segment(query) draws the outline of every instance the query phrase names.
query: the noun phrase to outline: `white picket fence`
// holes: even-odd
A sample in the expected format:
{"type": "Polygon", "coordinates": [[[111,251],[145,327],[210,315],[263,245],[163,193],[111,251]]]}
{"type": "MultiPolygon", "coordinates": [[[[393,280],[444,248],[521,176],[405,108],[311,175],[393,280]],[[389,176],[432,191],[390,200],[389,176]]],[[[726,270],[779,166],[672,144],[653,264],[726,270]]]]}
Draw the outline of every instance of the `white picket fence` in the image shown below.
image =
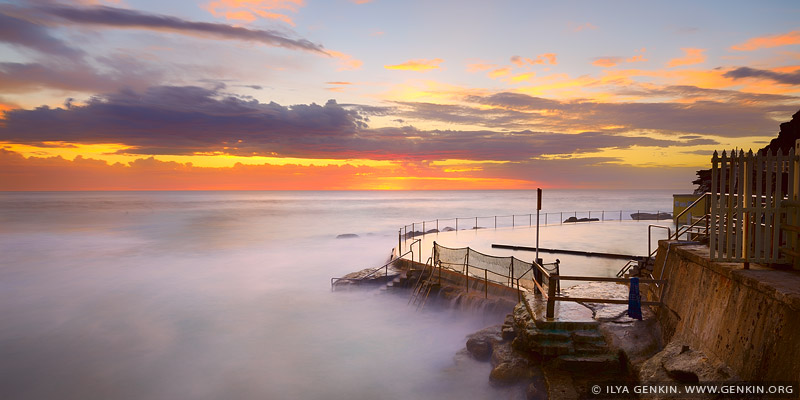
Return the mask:
{"type": "Polygon", "coordinates": [[[710,228],[710,258],[715,261],[793,264],[794,268],[800,269],[800,253],[798,246],[800,231],[800,203],[798,197],[800,186],[800,139],[788,154],[757,154],[732,151],[728,156],[724,150],[720,158],[716,151],[712,158],[712,178],[710,228]]]}

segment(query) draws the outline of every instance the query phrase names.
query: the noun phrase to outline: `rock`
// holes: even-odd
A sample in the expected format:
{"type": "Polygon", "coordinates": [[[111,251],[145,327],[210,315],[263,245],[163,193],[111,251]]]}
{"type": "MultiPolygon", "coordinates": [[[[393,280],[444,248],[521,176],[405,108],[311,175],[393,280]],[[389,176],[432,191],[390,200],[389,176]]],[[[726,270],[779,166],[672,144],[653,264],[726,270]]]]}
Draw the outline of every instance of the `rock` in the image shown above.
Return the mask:
{"type": "Polygon", "coordinates": [[[494,347],[503,340],[500,335],[501,329],[500,324],[483,329],[468,336],[466,347],[468,351],[475,359],[483,361],[489,360],[492,356],[494,347]]]}
{"type": "Polygon", "coordinates": [[[469,338],[466,343],[466,347],[469,352],[474,358],[478,360],[483,361],[489,360],[492,354],[492,346],[490,342],[484,339],[480,338],[469,338]]]}
{"type": "Polygon", "coordinates": [[[426,234],[437,233],[439,232],[439,230],[434,228],[435,229],[431,229],[425,232],[426,234]]]}
{"type": "Polygon", "coordinates": [[[493,383],[503,385],[508,385],[516,383],[523,379],[527,378],[530,376],[527,363],[515,360],[510,362],[504,362],[496,366],[490,373],[490,381],[493,383]]]}
{"type": "Polygon", "coordinates": [[[734,373],[725,364],[720,361],[712,359],[700,351],[690,349],[686,352],[684,348],[685,344],[679,340],[672,340],[665,348],[643,363],[638,377],[642,383],[655,382],[677,382],[686,383],[709,382],[730,382],[738,379],[734,373]]]}
{"type": "Polygon", "coordinates": [[[440,231],[444,232],[448,232],[455,231],[455,229],[451,227],[446,227],[440,231]]]}
{"type": "Polygon", "coordinates": [[[568,219],[564,220],[564,223],[587,222],[599,221],[599,219],[597,218],[577,218],[573,216],[574,217],[569,217],[568,219]]]}
{"type": "Polygon", "coordinates": [[[348,234],[341,234],[336,236],[337,239],[357,238],[359,237],[359,235],[351,233],[346,233],[348,234]]]}
{"type": "Polygon", "coordinates": [[[538,389],[534,383],[532,383],[527,386],[526,393],[526,399],[529,400],[533,400],[546,399],[546,393],[544,393],[538,389]]]}
{"type": "Polygon", "coordinates": [[[629,214],[633,220],[665,220],[672,219],[672,214],[664,212],[654,213],[638,212],[640,213],[635,213],[629,214]]]}

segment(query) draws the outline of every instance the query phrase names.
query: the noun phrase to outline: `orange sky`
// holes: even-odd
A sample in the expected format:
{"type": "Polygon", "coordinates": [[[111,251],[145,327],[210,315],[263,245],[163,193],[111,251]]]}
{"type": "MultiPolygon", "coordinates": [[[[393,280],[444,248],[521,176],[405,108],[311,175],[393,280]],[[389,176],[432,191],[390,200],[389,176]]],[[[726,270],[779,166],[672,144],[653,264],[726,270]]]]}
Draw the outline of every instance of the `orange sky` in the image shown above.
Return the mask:
{"type": "Polygon", "coordinates": [[[387,190],[581,188],[673,188],[688,191],[697,169],[707,168],[713,150],[762,148],[800,108],[800,32],[796,28],[796,3],[779,1],[765,5],[685,2],[629,4],[619,10],[588,2],[581,6],[520,4],[518,10],[483,3],[350,1],[337,5],[292,0],[136,1],[66,1],[0,7],[0,23],[9,28],[0,32],[0,190],[387,190]]]}

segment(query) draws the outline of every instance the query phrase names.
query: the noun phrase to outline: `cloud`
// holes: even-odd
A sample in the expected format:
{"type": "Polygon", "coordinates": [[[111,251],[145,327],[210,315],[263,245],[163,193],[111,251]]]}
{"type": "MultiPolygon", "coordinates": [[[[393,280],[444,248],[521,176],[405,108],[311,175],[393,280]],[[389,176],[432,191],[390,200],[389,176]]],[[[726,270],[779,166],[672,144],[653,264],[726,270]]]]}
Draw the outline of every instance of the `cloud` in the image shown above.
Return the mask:
{"type": "Polygon", "coordinates": [[[724,73],[723,76],[733,79],[758,78],[768,79],[781,84],[792,85],[800,85],[800,70],[790,73],[784,73],[767,70],[755,69],[747,67],[741,67],[724,73]]]}
{"type": "Polygon", "coordinates": [[[0,63],[0,86],[8,93],[25,93],[45,89],[54,89],[96,93],[116,90],[122,86],[133,88],[146,88],[163,77],[163,72],[152,68],[131,57],[123,56],[114,56],[97,59],[94,65],[83,61],[63,62],[56,60],[49,60],[39,63],[0,63]]]}
{"type": "Polygon", "coordinates": [[[557,63],[557,55],[554,53],[546,53],[538,55],[534,59],[529,58],[525,58],[516,55],[511,57],[510,61],[519,67],[522,67],[526,65],[526,63],[532,65],[541,65],[545,64],[556,65],[557,63]]]}
{"type": "Polygon", "coordinates": [[[337,58],[340,65],[339,70],[356,70],[360,69],[363,64],[362,61],[354,58],[350,55],[340,52],[331,50],[327,50],[326,53],[332,57],[337,58]]]}
{"type": "Polygon", "coordinates": [[[443,62],[443,60],[439,58],[434,59],[420,59],[410,60],[400,64],[392,65],[384,65],[384,68],[391,70],[404,70],[420,72],[424,72],[435,69],[440,69],[439,64],[443,62]]]}
{"type": "MultiPolygon", "coordinates": [[[[659,132],[663,134],[695,134],[736,137],[772,135],[777,123],[770,116],[774,113],[790,114],[797,109],[796,98],[788,97],[766,97],[751,103],[752,98],[742,97],[729,102],[699,100],[693,103],[677,102],[631,103],[604,103],[589,101],[560,101],[516,93],[503,92],[487,96],[465,96],[463,100],[480,106],[443,106],[424,103],[404,103],[407,109],[397,113],[406,118],[421,118],[437,121],[483,126],[494,129],[532,129],[573,132],[583,130],[587,131],[632,132],[659,132]],[[781,100],[795,100],[784,104],[781,100]],[[479,107],[488,105],[494,108],[479,107]]],[[[672,91],[681,91],[676,86],[672,91]]]]}
{"type": "Polygon", "coordinates": [[[369,3],[373,1],[374,0],[350,0],[351,2],[359,5],[369,3]]]}
{"type": "Polygon", "coordinates": [[[494,64],[480,63],[474,63],[472,64],[468,64],[467,67],[467,72],[480,72],[495,68],[498,66],[494,64]]]}
{"type": "MultiPolygon", "coordinates": [[[[227,94],[221,91],[195,87],[154,87],[142,92],[123,91],[93,98],[85,104],[62,108],[15,109],[6,111],[0,130],[0,141],[32,145],[44,142],[95,144],[115,143],[127,147],[124,154],[159,155],[185,155],[219,153],[232,155],[340,159],[405,160],[433,160],[454,159],[519,161],[546,154],[566,154],[592,152],[605,148],[625,149],[634,146],[690,146],[716,143],[708,139],[658,139],[631,132],[621,135],[615,131],[589,130],[573,134],[530,130],[525,126],[564,126],[565,122],[574,126],[576,118],[586,118],[582,125],[603,124],[639,124],[646,128],[661,124],[690,114],[664,113],[665,107],[638,105],[623,105],[573,104],[509,93],[467,99],[479,105],[492,105],[498,108],[398,102],[396,107],[377,107],[339,104],[332,100],[323,105],[316,104],[284,106],[227,94]],[[377,115],[486,125],[486,129],[460,130],[422,130],[409,126],[372,129],[367,126],[368,117],[377,115]],[[556,109],[558,113],[536,112],[556,109]]],[[[703,124],[709,124],[707,113],[701,115],[703,124]]],[[[698,123],[699,116],[685,124],[698,123]]]]}
{"type": "Polygon", "coordinates": [[[764,36],[752,38],[742,43],[732,46],[731,45],[731,50],[738,51],[751,51],[764,48],[769,48],[790,45],[800,44],[800,30],[788,32],[788,33],[764,36]]]}
{"type": "Polygon", "coordinates": [[[259,17],[282,21],[292,26],[296,26],[294,22],[287,14],[274,12],[274,10],[287,10],[293,12],[297,12],[304,4],[304,0],[217,0],[206,5],[206,9],[215,16],[222,16],[230,20],[243,20],[248,22],[252,22],[259,17]]]}
{"type": "Polygon", "coordinates": [[[704,62],[706,58],[704,54],[705,49],[691,48],[682,48],[685,54],[684,58],[677,58],[673,59],[668,62],[667,67],[671,68],[674,67],[691,65],[698,64],[704,62]]]}
{"type": "Polygon", "coordinates": [[[575,25],[571,23],[570,25],[573,32],[579,32],[585,30],[594,30],[598,27],[590,23],[586,23],[581,25],[573,26],[575,25]]]}
{"type": "Polygon", "coordinates": [[[47,24],[72,24],[118,28],[153,30],[161,32],[169,32],[191,36],[210,37],[215,39],[248,41],[273,46],[319,53],[328,54],[322,46],[311,42],[305,39],[297,39],[291,38],[280,32],[272,30],[260,30],[215,23],[189,21],[170,16],[105,6],[85,7],[73,7],[54,4],[37,6],[30,8],[4,7],[0,9],[5,14],[25,19],[32,22],[47,24]]]}
{"type": "Polygon", "coordinates": [[[505,67],[503,68],[499,68],[491,71],[486,75],[489,77],[493,79],[495,79],[506,76],[510,75],[511,71],[511,68],[505,67]]]}
{"type": "Polygon", "coordinates": [[[48,32],[46,28],[40,25],[18,18],[0,12],[0,41],[31,49],[49,56],[57,56],[72,59],[76,59],[81,58],[84,54],[83,52],[70,46],[63,41],[52,36],[48,32]]]}
{"type": "Polygon", "coordinates": [[[592,64],[596,66],[605,67],[612,67],[617,65],[624,61],[622,57],[597,57],[593,59],[592,64]]]}

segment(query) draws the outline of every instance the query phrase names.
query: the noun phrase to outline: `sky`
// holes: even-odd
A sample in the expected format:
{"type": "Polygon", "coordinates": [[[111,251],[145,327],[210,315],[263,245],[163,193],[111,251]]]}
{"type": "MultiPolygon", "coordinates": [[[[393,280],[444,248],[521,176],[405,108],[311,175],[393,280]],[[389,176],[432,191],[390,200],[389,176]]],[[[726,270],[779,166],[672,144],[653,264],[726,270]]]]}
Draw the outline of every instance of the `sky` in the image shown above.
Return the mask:
{"type": "Polygon", "coordinates": [[[800,3],[793,1],[673,1],[667,2],[585,1],[247,0],[72,0],[0,1],[0,190],[412,190],[581,188],[691,190],[696,170],[708,168],[713,151],[762,148],[800,108],[800,3]]]}

